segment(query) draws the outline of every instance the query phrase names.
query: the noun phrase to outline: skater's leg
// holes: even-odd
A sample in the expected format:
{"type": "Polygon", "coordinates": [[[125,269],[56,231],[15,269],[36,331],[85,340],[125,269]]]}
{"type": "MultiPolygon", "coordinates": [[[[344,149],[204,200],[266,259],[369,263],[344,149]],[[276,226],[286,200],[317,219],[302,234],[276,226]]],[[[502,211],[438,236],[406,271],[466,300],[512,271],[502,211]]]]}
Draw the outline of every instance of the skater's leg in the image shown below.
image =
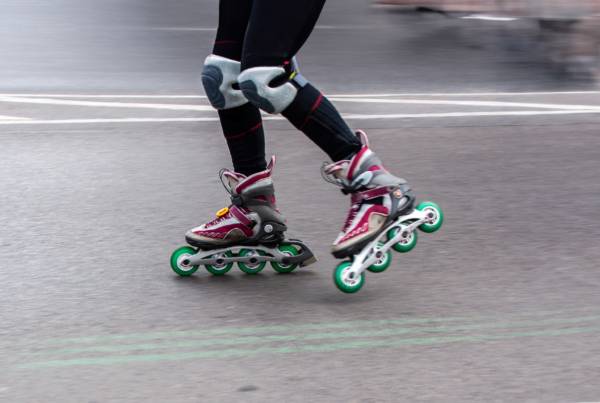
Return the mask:
{"type": "Polygon", "coordinates": [[[253,0],[221,0],[219,26],[213,52],[205,61],[202,79],[208,98],[213,106],[218,109],[222,127],[230,150],[235,171],[221,170],[220,177],[231,198],[231,204],[218,212],[216,218],[187,232],[186,241],[197,249],[186,247],[177,249],[171,257],[171,265],[174,271],[181,275],[191,275],[201,263],[213,274],[225,274],[236,260],[241,270],[247,273],[258,273],[269,260],[276,271],[288,273],[299,265],[304,266],[315,262],[316,258],[307,246],[296,240],[285,241],[286,219],[277,208],[272,175],[276,159],[272,157],[268,167],[265,160],[264,136],[261,117],[259,109],[245,98],[238,86],[237,79],[240,73],[240,63],[244,39],[253,0]]]}
{"type": "Polygon", "coordinates": [[[325,0],[253,0],[252,9],[243,47],[242,71],[253,67],[272,66],[280,66],[296,55],[310,35],[321,13],[325,0]]]}
{"type": "Polygon", "coordinates": [[[240,92],[237,86],[237,76],[240,70],[239,62],[241,61],[244,38],[252,7],[252,0],[221,0],[219,4],[219,25],[213,50],[213,54],[207,58],[202,78],[211,102],[218,110],[223,132],[227,142],[235,172],[248,176],[266,169],[265,150],[265,141],[261,115],[259,109],[247,101],[240,92]]]}
{"type": "Polygon", "coordinates": [[[299,87],[296,97],[282,113],[295,127],[306,135],[336,162],[349,159],[359,151],[361,146],[357,139],[332,103],[317,89],[308,82],[303,87],[299,87]]]}
{"type": "Polygon", "coordinates": [[[259,109],[248,102],[247,104],[234,108],[226,110],[220,110],[219,115],[222,129],[226,139],[235,172],[248,176],[266,169],[265,148],[265,139],[261,115],[259,109]]]}
{"type": "Polygon", "coordinates": [[[304,44],[314,27],[326,0],[285,1],[279,0],[254,0],[243,48],[242,73],[238,79],[245,96],[253,103],[269,113],[281,113],[296,127],[304,133],[335,161],[348,159],[358,152],[361,146],[358,140],[348,127],[336,109],[326,97],[299,75],[292,76],[292,66],[288,63],[304,44]]]}

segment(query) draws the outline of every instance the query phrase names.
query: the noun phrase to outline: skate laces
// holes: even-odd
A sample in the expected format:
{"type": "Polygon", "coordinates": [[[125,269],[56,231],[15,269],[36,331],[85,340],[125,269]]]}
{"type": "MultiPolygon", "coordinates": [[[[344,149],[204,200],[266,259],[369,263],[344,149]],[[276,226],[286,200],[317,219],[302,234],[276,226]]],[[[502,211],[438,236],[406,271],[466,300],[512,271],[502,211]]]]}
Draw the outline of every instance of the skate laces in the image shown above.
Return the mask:
{"type": "Polygon", "coordinates": [[[351,209],[350,209],[346,220],[342,229],[342,232],[345,233],[348,229],[353,221],[357,214],[360,209],[360,204],[352,204],[351,209]]]}
{"type": "Polygon", "coordinates": [[[205,224],[205,228],[208,228],[214,226],[224,220],[230,217],[232,215],[229,212],[225,214],[225,215],[217,217],[217,218],[205,224]]]}

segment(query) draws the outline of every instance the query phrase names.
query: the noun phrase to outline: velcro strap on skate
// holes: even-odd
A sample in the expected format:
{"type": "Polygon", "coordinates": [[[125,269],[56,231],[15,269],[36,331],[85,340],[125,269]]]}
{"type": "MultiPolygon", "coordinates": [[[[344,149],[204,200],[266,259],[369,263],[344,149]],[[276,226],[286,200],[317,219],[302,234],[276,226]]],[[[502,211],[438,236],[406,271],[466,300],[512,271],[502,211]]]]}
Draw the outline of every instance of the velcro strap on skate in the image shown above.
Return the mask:
{"type": "Polygon", "coordinates": [[[364,200],[368,200],[383,196],[390,193],[389,187],[380,187],[375,189],[359,192],[352,195],[352,204],[359,203],[364,200]]]}
{"type": "Polygon", "coordinates": [[[248,218],[237,206],[233,205],[229,210],[235,218],[239,220],[243,225],[250,229],[251,229],[256,225],[255,221],[248,218]]]}

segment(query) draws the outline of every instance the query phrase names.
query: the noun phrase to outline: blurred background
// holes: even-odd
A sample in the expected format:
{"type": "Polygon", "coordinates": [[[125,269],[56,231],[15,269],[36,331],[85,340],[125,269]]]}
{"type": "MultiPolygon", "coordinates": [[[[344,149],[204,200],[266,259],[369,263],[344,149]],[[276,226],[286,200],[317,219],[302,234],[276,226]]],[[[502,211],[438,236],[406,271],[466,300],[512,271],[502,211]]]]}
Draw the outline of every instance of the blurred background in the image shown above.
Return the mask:
{"type": "MultiPolygon", "coordinates": [[[[466,40],[477,38],[481,40],[483,34],[489,46],[493,44],[490,39],[495,38],[499,56],[514,60],[520,57],[529,56],[531,62],[546,63],[559,74],[592,80],[596,80],[599,65],[598,42],[599,29],[600,3],[592,0],[573,1],[559,0],[499,0],[465,1],[439,0],[427,1],[393,0],[378,0],[372,5],[389,11],[409,14],[420,13],[436,14],[438,25],[441,16],[462,21],[454,23],[455,29],[466,34],[466,40]],[[477,20],[477,22],[463,20],[477,20]]],[[[436,24],[430,16],[428,20],[432,28],[436,24]]],[[[485,47],[485,39],[478,44],[485,47]]]]}
{"type": "MultiPolygon", "coordinates": [[[[593,1],[527,0],[469,1],[350,0],[328,2],[313,35],[299,55],[303,68],[308,70],[313,81],[327,76],[326,71],[336,71],[340,80],[323,80],[324,90],[345,91],[350,82],[354,91],[366,93],[389,88],[390,83],[404,92],[423,92],[436,88],[450,91],[455,88],[486,91],[499,87],[506,89],[588,88],[594,84],[598,68],[598,3],[593,1]]],[[[0,49],[3,59],[0,68],[3,90],[17,91],[29,88],[58,91],[87,89],[112,91],[117,90],[187,91],[194,94],[201,90],[197,74],[205,55],[210,51],[217,23],[218,7],[216,1],[178,0],[174,3],[157,0],[88,0],[84,1],[56,0],[51,3],[3,0],[0,49]]]]}
{"type": "Polygon", "coordinates": [[[278,155],[274,176],[278,206],[288,219],[288,236],[304,240],[318,256],[318,263],[283,276],[268,267],[257,275],[246,275],[235,267],[227,275],[213,276],[201,268],[191,277],[178,277],[169,266],[170,253],[184,244],[184,232],[210,219],[230,201],[218,178],[219,168],[232,168],[217,116],[204,95],[199,73],[215,39],[218,11],[217,0],[0,0],[0,402],[268,402],[536,402],[579,403],[600,401],[600,299],[598,201],[600,197],[600,93],[597,87],[600,2],[579,0],[328,0],[315,30],[297,57],[302,74],[334,102],[352,129],[365,129],[373,149],[391,172],[408,180],[418,201],[432,200],[444,209],[444,226],[434,234],[420,233],[417,247],[408,254],[394,253],[391,267],[381,274],[367,273],[365,286],[357,294],[343,294],[333,285],[332,272],[337,263],[329,248],[346,218],[349,200],[321,178],[319,169],[326,156],[284,119],[265,115],[268,155],[278,155]]]}

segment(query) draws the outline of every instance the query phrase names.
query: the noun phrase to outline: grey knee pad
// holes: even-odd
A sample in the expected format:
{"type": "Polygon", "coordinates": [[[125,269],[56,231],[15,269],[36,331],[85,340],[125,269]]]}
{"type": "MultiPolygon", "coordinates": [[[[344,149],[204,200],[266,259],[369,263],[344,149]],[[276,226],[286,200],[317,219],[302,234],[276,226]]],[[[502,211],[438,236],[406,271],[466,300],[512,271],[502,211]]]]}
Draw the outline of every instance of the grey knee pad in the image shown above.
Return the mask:
{"type": "Polygon", "coordinates": [[[288,81],[276,87],[270,87],[269,84],[272,80],[287,73],[282,67],[255,67],[243,71],[238,77],[239,86],[244,95],[250,102],[266,112],[272,114],[276,114],[281,112],[289,106],[295,98],[298,90],[295,86],[288,81]]]}
{"type": "Polygon", "coordinates": [[[219,110],[235,108],[248,102],[241,90],[232,88],[232,84],[237,84],[237,77],[240,73],[240,62],[215,55],[209,55],[204,62],[204,67],[202,73],[202,81],[205,91],[210,102],[213,107],[219,110]]]}

